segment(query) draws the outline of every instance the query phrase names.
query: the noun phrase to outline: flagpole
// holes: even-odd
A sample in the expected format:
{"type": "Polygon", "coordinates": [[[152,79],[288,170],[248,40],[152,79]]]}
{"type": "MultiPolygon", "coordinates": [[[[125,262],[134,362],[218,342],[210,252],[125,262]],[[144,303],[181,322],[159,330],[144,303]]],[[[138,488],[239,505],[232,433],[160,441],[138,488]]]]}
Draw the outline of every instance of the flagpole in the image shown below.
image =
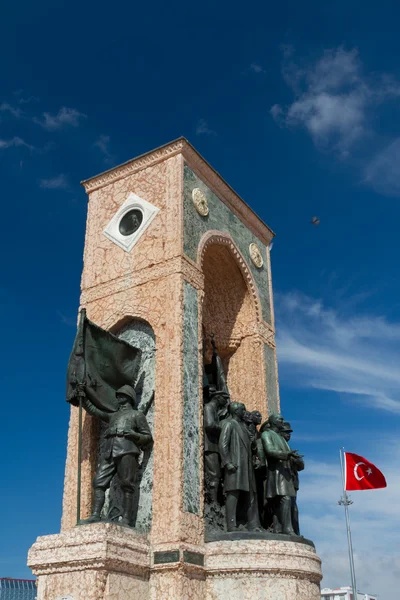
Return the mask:
{"type": "Polygon", "coordinates": [[[345,476],[345,464],[344,449],[343,446],[340,450],[340,456],[341,470],[343,489],[343,496],[338,502],[338,504],[344,506],[345,510],[346,525],[348,544],[349,558],[350,566],[351,580],[353,591],[353,600],[357,600],[357,592],[355,570],[353,552],[352,540],[351,533],[349,512],[348,508],[353,502],[348,496],[346,491],[345,476]]]}
{"type": "Polygon", "coordinates": [[[79,401],[78,428],[78,454],[77,477],[77,525],[79,525],[81,516],[81,472],[82,450],[82,397],[80,393],[79,397],[79,401]]]}

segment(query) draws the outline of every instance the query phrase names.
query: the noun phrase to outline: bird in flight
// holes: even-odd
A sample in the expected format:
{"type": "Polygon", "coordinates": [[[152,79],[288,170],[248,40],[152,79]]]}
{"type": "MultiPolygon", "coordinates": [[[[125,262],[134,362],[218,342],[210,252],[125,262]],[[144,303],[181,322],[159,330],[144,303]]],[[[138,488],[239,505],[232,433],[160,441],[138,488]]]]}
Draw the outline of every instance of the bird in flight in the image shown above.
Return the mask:
{"type": "Polygon", "coordinates": [[[318,217],[314,216],[313,216],[311,220],[311,224],[316,225],[314,226],[318,226],[320,222],[320,219],[318,217]]]}

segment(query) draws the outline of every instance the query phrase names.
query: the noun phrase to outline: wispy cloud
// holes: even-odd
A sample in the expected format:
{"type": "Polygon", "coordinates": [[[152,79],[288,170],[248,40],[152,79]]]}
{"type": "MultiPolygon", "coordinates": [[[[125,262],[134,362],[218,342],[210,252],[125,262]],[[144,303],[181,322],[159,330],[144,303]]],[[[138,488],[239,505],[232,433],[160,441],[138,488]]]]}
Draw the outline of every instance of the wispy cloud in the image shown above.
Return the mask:
{"type": "Polygon", "coordinates": [[[209,127],[208,122],[204,119],[199,119],[196,126],[196,134],[199,135],[216,135],[215,131],[209,127]]]}
{"type": "Polygon", "coordinates": [[[11,105],[7,103],[1,103],[0,106],[0,111],[3,112],[7,112],[14,116],[14,117],[19,118],[23,115],[22,110],[19,108],[14,107],[11,105]]]}
{"type": "Polygon", "coordinates": [[[112,154],[110,150],[110,137],[106,135],[100,135],[93,145],[103,154],[105,164],[110,164],[114,162],[116,158],[112,154]]]}
{"type": "Polygon", "coordinates": [[[19,104],[28,104],[36,102],[40,101],[39,100],[39,98],[35,96],[29,95],[24,95],[24,91],[25,90],[20,89],[13,91],[13,93],[17,100],[19,104]]]}
{"type": "Polygon", "coordinates": [[[71,317],[64,315],[61,311],[57,310],[57,315],[59,316],[61,323],[70,327],[76,327],[77,323],[77,318],[75,317],[71,317]]]}
{"type": "Polygon", "coordinates": [[[367,165],[364,172],[364,181],[375,189],[379,193],[389,196],[400,196],[400,137],[391,143],[375,156],[367,165]]]}
{"type": "Polygon", "coordinates": [[[7,140],[4,139],[0,139],[0,149],[5,149],[13,147],[24,147],[29,149],[30,150],[35,150],[34,146],[31,145],[26,142],[21,138],[17,136],[14,136],[14,137],[7,140]]]}
{"type": "Polygon", "coordinates": [[[69,188],[69,184],[67,178],[63,173],[53,178],[45,179],[41,179],[39,182],[40,187],[44,189],[53,190],[64,190],[69,188]]]}
{"type": "Polygon", "coordinates": [[[51,131],[58,130],[66,126],[78,127],[80,123],[81,119],[86,118],[86,115],[73,108],[62,107],[56,115],[52,115],[48,112],[44,112],[42,120],[35,118],[34,121],[39,124],[45,129],[51,131]]]}
{"type": "Polygon", "coordinates": [[[400,323],[391,323],[382,316],[349,316],[325,307],[322,302],[297,293],[277,296],[277,344],[279,361],[282,369],[290,368],[293,383],[319,389],[323,389],[346,395],[353,400],[362,400],[364,405],[400,415],[400,371],[398,367],[400,359],[399,343],[400,339],[400,323]]]}
{"type": "Polygon", "coordinates": [[[253,62],[252,64],[251,62],[249,69],[252,73],[259,74],[263,74],[266,72],[264,68],[258,63],[253,62]]]}
{"type": "Polygon", "coordinates": [[[369,113],[384,101],[400,96],[400,83],[387,74],[365,74],[357,49],[348,50],[340,47],[335,49],[326,50],[317,62],[302,64],[294,60],[293,49],[284,52],[284,57],[282,73],[287,84],[294,93],[294,101],[288,106],[284,107],[277,103],[269,110],[272,116],[281,126],[304,127],[308,132],[317,146],[336,150],[343,156],[347,156],[354,144],[370,133],[369,113]]]}

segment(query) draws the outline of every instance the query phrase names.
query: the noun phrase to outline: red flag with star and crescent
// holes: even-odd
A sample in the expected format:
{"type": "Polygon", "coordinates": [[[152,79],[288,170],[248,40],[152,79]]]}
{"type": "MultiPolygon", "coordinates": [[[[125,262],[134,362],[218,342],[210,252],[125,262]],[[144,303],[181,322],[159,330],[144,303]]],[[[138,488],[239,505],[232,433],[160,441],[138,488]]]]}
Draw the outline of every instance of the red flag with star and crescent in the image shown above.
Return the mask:
{"type": "Polygon", "coordinates": [[[372,463],[360,456],[352,453],[345,452],[345,487],[346,491],[350,491],[385,488],[387,485],[386,480],[382,472],[372,463]]]}

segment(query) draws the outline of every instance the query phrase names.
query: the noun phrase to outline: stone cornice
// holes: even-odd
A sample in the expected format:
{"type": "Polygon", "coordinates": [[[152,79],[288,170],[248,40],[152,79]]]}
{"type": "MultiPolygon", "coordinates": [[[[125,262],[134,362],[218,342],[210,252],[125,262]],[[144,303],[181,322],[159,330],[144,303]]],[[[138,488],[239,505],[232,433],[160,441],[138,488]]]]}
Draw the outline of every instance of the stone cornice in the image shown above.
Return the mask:
{"type": "Polygon", "coordinates": [[[103,187],[148,167],[154,165],[182,152],[186,142],[183,137],[179,139],[146,153],[93,177],[83,181],[81,183],[88,194],[99,188],[103,187]]]}
{"type": "Polygon", "coordinates": [[[188,164],[205,182],[214,192],[232,211],[239,219],[246,223],[247,227],[266,245],[270,243],[275,234],[228,184],[195,149],[186,139],[183,137],[124,163],[96,176],[81,182],[85,190],[89,194],[94,191],[155,164],[181,153],[188,164]]]}

